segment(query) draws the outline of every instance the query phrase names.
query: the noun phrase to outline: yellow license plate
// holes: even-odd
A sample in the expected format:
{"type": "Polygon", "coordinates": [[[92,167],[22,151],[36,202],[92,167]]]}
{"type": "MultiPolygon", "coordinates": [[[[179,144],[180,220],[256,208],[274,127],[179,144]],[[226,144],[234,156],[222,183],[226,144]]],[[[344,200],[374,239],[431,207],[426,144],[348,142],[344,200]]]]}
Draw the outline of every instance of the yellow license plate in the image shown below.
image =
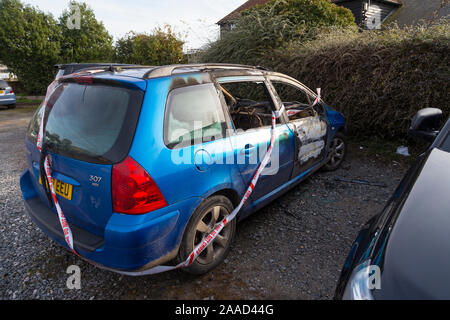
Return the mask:
{"type": "MultiPolygon", "coordinates": [[[[55,191],[56,194],[61,196],[69,200],[71,200],[72,197],[73,185],[66,183],[57,179],[54,179],[53,177],[53,184],[55,191]]],[[[42,181],[40,175],[39,178],[39,183],[42,184],[42,181]]]]}

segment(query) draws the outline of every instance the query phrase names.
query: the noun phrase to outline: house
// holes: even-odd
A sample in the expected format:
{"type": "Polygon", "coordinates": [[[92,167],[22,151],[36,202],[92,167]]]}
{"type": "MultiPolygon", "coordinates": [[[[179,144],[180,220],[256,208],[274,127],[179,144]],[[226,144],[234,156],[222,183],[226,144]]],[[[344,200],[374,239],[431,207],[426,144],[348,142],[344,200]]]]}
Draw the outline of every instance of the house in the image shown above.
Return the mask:
{"type": "Polygon", "coordinates": [[[241,12],[251,8],[257,5],[263,5],[272,0],[249,0],[243,4],[239,7],[223,18],[219,21],[217,23],[220,27],[220,35],[221,35],[225,32],[232,30],[234,28],[236,19],[238,18],[241,12]]]}
{"type": "MultiPolygon", "coordinates": [[[[355,18],[356,24],[365,29],[379,29],[384,21],[385,21],[399,9],[402,5],[403,0],[329,0],[333,3],[351,10],[355,18]]],[[[241,12],[250,8],[256,5],[263,5],[271,0],[249,0],[216,23],[220,26],[220,32],[221,36],[225,32],[233,29],[235,25],[236,20],[241,12]]]]}
{"type": "Polygon", "coordinates": [[[402,0],[331,0],[331,2],[348,9],[353,13],[357,25],[364,29],[379,29],[383,23],[399,9],[402,5],[402,0]]]}

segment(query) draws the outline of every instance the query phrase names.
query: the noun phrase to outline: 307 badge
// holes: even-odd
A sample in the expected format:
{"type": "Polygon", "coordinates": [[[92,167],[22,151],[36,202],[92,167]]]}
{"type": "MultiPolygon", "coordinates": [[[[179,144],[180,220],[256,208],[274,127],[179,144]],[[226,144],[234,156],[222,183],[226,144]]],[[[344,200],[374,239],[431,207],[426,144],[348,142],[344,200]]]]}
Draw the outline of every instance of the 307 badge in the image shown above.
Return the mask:
{"type": "MultiPolygon", "coordinates": [[[[56,194],[61,196],[66,199],[70,200],[72,199],[73,185],[66,183],[60,180],[56,179],[53,178],[53,185],[55,189],[55,192],[56,194]]],[[[42,181],[40,175],[39,178],[39,183],[42,184],[42,181]]]]}

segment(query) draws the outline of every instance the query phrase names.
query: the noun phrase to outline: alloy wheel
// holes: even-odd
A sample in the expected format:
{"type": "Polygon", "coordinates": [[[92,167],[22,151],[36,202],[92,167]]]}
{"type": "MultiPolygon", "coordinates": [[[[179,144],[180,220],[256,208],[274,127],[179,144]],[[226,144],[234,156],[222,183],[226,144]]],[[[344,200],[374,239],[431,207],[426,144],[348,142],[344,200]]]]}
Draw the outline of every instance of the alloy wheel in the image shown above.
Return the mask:
{"type": "MultiPolygon", "coordinates": [[[[216,225],[224,219],[229,213],[227,209],[219,205],[217,205],[206,211],[205,212],[198,223],[195,230],[195,235],[193,241],[193,245],[194,249],[198,245],[209,235],[216,225]]],[[[227,224],[221,231],[214,240],[197,258],[197,262],[201,264],[210,264],[225,251],[229,244],[231,233],[231,225],[227,224]]]]}

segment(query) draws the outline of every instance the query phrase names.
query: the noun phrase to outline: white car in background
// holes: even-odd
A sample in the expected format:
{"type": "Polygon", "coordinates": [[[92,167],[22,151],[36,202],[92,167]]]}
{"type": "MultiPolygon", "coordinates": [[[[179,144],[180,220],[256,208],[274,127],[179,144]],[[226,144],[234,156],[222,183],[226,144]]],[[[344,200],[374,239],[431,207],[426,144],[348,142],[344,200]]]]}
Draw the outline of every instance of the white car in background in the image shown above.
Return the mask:
{"type": "Polygon", "coordinates": [[[6,81],[2,80],[0,80],[0,106],[6,106],[9,108],[15,108],[16,106],[16,97],[11,87],[6,81]]]}

